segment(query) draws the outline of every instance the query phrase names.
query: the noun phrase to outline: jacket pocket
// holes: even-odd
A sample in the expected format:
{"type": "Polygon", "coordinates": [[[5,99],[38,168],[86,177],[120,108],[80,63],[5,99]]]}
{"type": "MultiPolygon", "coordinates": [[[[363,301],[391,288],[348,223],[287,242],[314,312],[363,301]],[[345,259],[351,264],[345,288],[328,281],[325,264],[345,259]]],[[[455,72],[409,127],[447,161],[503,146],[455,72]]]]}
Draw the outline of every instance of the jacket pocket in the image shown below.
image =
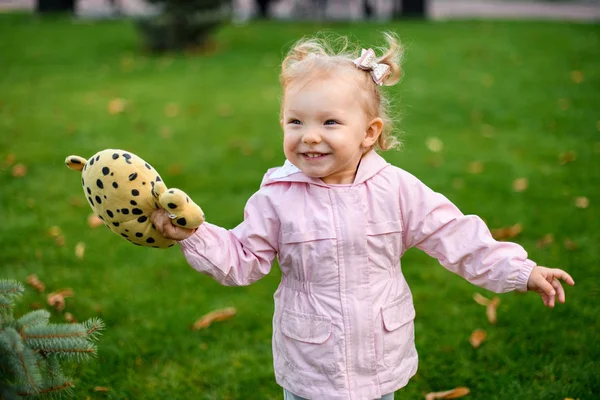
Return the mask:
{"type": "Polygon", "coordinates": [[[284,308],[281,319],[279,341],[279,350],[287,362],[295,368],[315,373],[324,373],[331,374],[336,370],[332,321],[330,317],[293,311],[284,308]]]}
{"type": "Polygon", "coordinates": [[[386,366],[395,366],[404,358],[411,356],[414,350],[414,326],[415,310],[409,293],[405,293],[401,298],[383,306],[381,311],[383,326],[383,361],[386,366]]]}
{"type": "Polygon", "coordinates": [[[283,274],[289,274],[293,279],[304,280],[309,279],[316,282],[329,282],[337,280],[337,243],[334,229],[309,229],[305,231],[297,231],[282,233],[279,246],[278,260],[283,274]]]}
{"type": "Polygon", "coordinates": [[[402,223],[399,219],[393,221],[389,221],[371,224],[367,225],[367,238],[369,249],[369,257],[375,265],[383,267],[395,266],[400,258],[402,247],[402,223]]]}

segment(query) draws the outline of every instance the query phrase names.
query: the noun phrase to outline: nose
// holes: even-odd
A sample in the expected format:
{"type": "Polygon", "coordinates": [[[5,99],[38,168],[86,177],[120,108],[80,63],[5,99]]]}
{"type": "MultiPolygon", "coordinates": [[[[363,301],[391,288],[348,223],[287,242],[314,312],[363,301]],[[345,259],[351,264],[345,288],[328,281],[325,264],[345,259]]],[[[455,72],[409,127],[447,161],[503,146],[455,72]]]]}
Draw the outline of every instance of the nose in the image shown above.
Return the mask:
{"type": "Polygon", "coordinates": [[[303,135],[302,139],[303,143],[308,144],[317,144],[321,142],[321,137],[317,129],[307,129],[303,135]]]}

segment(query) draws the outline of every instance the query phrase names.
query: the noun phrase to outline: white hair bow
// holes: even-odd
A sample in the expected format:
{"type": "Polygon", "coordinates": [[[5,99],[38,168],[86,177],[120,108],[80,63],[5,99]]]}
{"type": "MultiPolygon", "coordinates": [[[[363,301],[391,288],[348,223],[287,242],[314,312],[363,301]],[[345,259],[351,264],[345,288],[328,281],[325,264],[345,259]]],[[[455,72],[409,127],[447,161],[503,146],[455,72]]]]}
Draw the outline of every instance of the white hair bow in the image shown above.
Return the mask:
{"type": "Polygon", "coordinates": [[[359,68],[363,70],[370,71],[372,77],[376,84],[380,86],[383,84],[383,81],[391,71],[389,66],[384,64],[377,63],[377,59],[374,51],[369,48],[368,50],[362,49],[361,56],[352,62],[359,68]]]}

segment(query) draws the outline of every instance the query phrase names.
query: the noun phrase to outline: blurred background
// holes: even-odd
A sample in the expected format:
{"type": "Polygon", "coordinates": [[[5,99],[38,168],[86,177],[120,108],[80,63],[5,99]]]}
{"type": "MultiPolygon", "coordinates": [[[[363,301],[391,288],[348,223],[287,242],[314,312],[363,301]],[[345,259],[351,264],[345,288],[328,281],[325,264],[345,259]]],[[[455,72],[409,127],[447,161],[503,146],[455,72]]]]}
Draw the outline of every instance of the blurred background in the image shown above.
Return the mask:
{"type": "Polygon", "coordinates": [[[279,70],[281,60],[294,40],[323,31],[350,36],[357,48],[384,45],[383,30],[398,33],[406,50],[401,84],[384,89],[391,99],[396,133],[404,143],[402,150],[381,153],[389,162],[412,173],[457,204],[464,213],[481,215],[498,239],[521,243],[537,263],[570,271],[578,285],[567,288],[567,303],[547,310],[537,295],[516,293],[497,295],[476,287],[445,270],[437,261],[412,248],[403,256],[402,267],[414,297],[416,309],[416,342],[420,357],[419,372],[396,398],[424,398],[427,393],[468,386],[472,399],[592,399],[600,397],[600,313],[598,309],[600,268],[600,5],[599,1],[377,0],[256,0],[152,0],[0,0],[0,277],[27,282],[27,291],[15,310],[18,315],[41,307],[52,312],[51,322],[67,323],[100,316],[106,323],[96,359],[70,368],[75,381],[74,397],[84,399],[282,399],[282,391],[274,381],[271,351],[272,297],[281,277],[277,265],[257,284],[240,288],[224,287],[189,268],[177,247],[166,250],[135,247],[97,223],[81,191],[80,176],[63,165],[67,154],[88,157],[105,148],[127,149],[154,165],[168,186],[184,189],[203,209],[209,222],[233,229],[242,219],[244,203],[257,190],[266,169],[284,164],[279,118],[279,70]],[[196,331],[193,326],[205,313],[229,307],[236,308],[236,316],[196,331]],[[497,304],[493,320],[478,294],[497,304]],[[68,292],[62,307],[49,299],[68,292]]]}

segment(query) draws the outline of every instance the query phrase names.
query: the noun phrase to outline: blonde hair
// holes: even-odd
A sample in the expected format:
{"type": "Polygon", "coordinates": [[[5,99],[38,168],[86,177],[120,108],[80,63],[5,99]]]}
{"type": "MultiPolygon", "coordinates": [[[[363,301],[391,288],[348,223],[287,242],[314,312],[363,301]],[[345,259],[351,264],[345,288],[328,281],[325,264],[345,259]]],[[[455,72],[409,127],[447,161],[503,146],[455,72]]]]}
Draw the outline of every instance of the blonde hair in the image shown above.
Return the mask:
{"type": "MultiPolygon", "coordinates": [[[[332,38],[331,36],[325,37],[321,35],[311,38],[303,38],[294,44],[283,61],[280,77],[280,81],[284,94],[287,87],[295,80],[319,77],[325,75],[338,68],[345,68],[359,72],[356,74],[360,89],[364,94],[364,107],[369,118],[381,118],[384,123],[384,128],[375,146],[383,151],[398,147],[402,144],[392,133],[393,119],[388,115],[390,103],[388,98],[374,81],[369,72],[358,69],[352,61],[361,55],[359,46],[353,53],[347,51],[350,44],[348,38],[344,36],[332,38]]],[[[390,66],[390,72],[381,84],[385,86],[391,86],[399,82],[402,75],[401,62],[404,50],[397,36],[389,32],[385,32],[384,36],[387,42],[387,48],[376,48],[376,54],[383,54],[376,62],[390,66]]]]}

